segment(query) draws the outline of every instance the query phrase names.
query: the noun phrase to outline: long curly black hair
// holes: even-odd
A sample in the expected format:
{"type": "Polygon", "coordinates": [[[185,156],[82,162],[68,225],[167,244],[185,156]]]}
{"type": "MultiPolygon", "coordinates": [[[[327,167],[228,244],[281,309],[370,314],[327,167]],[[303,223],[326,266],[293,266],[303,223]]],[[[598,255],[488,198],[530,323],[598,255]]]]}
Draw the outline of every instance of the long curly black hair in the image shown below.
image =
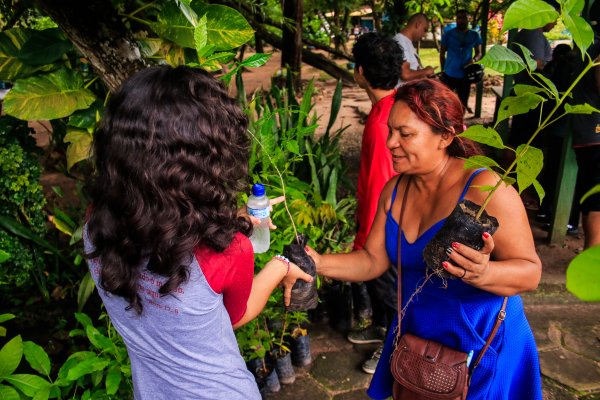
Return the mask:
{"type": "Polygon", "coordinates": [[[238,231],[248,235],[252,229],[250,223],[237,215],[237,197],[247,186],[248,164],[250,141],[247,131],[247,118],[222,85],[203,70],[186,67],[155,66],[142,70],[129,78],[109,101],[93,143],[96,172],[87,189],[92,201],[92,208],[88,223],[89,238],[94,247],[88,258],[99,258],[102,265],[101,286],[109,292],[125,298],[138,314],[144,310],[136,288],[141,266],[147,261],[147,270],[168,278],[158,293],[168,295],[189,278],[188,268],[195,246],[207,246],[220,253],[227,248],[238,231]]]}

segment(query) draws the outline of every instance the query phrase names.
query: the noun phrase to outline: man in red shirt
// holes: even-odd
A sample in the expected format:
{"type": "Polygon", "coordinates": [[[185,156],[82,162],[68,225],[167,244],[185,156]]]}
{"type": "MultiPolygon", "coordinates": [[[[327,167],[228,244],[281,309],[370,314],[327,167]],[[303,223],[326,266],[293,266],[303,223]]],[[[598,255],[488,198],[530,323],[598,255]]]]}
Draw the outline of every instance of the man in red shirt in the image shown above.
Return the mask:
{"type": "MultiPolygon", "coordinates": [[[[388,125],[388,117],[394,101],[395,89],[404,59],[402,49],[393,38],[380,33],[370,33],[360,36],[353,48],[355,63],[354,77],[359,86],[366,91],[373,105],[365,125],[362,140],[357,196],[358,203],[357,218],[358,231],[354,243],[354,250],[363,248],[375,217],[380,194],[386,182],[395,175],[392,165],[391,153],[386,145],[389,130],[388,125]]],[[[391,269],[381,277],[366,283],[373,309],[373,323],[367,329],[349,332],[348,340],[354,343],[374,343],[383,341],[386,329],[396,312],[396,298],[395,271],[391,269]]],[[[380,352],[376,351],[374,355],[363,364],[363,370],[368,373],[374,373],[380,352]]]]}

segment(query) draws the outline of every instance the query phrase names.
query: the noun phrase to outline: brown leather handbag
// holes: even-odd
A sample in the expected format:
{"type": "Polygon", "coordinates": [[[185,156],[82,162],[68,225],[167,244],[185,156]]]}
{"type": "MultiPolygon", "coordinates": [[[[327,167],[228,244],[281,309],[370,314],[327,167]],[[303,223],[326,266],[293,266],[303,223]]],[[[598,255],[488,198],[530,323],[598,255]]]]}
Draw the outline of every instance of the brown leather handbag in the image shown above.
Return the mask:
{"type": "Polygon", "coordinates": [[[391,361],[391,372],[395,381],[393,387],[393,400],[427,400],[431,399],[450,400],[466,400],[471,375],[488,349],[496,333],[505,317],[505,310],[508,298],[505,297],[495,324],[484,346],[470,369],[467,363],[468,354],[448,347],[442,344],[407,333],[401,336],[402,303],[401,278],[401,238],[403,215],[408,192],[411,182],[411,177],[409,176],[402,202],[399,221],[398,244],[398,322],[396,344],[391,361]]]}

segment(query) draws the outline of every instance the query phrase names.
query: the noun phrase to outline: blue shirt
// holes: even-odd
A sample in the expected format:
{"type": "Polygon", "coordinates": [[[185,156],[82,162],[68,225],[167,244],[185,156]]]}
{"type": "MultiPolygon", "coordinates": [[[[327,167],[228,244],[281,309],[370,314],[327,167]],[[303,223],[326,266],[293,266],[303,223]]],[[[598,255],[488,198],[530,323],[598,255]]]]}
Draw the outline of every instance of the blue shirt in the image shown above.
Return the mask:
{"type": "Polygon", "coordinates": [[[462,32],[455,28],[448,31],[442,38],[442,45],[447,49],[447,53],[444,66],[443,67],[444,71],[448,76],[456,78],[463,78],[465,75],[463,68],[473,57],[473,49],[482,44],[481,38],[477,32],[473,30],[469,30],[462,32]]]}

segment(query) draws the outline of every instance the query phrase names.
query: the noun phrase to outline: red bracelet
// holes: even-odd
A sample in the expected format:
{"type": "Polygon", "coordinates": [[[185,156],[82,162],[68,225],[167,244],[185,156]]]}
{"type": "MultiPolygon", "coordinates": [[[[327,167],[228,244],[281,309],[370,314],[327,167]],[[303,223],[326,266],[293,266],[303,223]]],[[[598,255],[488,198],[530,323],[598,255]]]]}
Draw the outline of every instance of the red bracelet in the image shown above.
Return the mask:
{"type": "Polygon", "coordinates": [[[276,255],[272,258],[274,258],[286,264],[287,266],[286,277],[289,273],[290,269],[290,261],[287,257],[280,255],[276,255]]]}

